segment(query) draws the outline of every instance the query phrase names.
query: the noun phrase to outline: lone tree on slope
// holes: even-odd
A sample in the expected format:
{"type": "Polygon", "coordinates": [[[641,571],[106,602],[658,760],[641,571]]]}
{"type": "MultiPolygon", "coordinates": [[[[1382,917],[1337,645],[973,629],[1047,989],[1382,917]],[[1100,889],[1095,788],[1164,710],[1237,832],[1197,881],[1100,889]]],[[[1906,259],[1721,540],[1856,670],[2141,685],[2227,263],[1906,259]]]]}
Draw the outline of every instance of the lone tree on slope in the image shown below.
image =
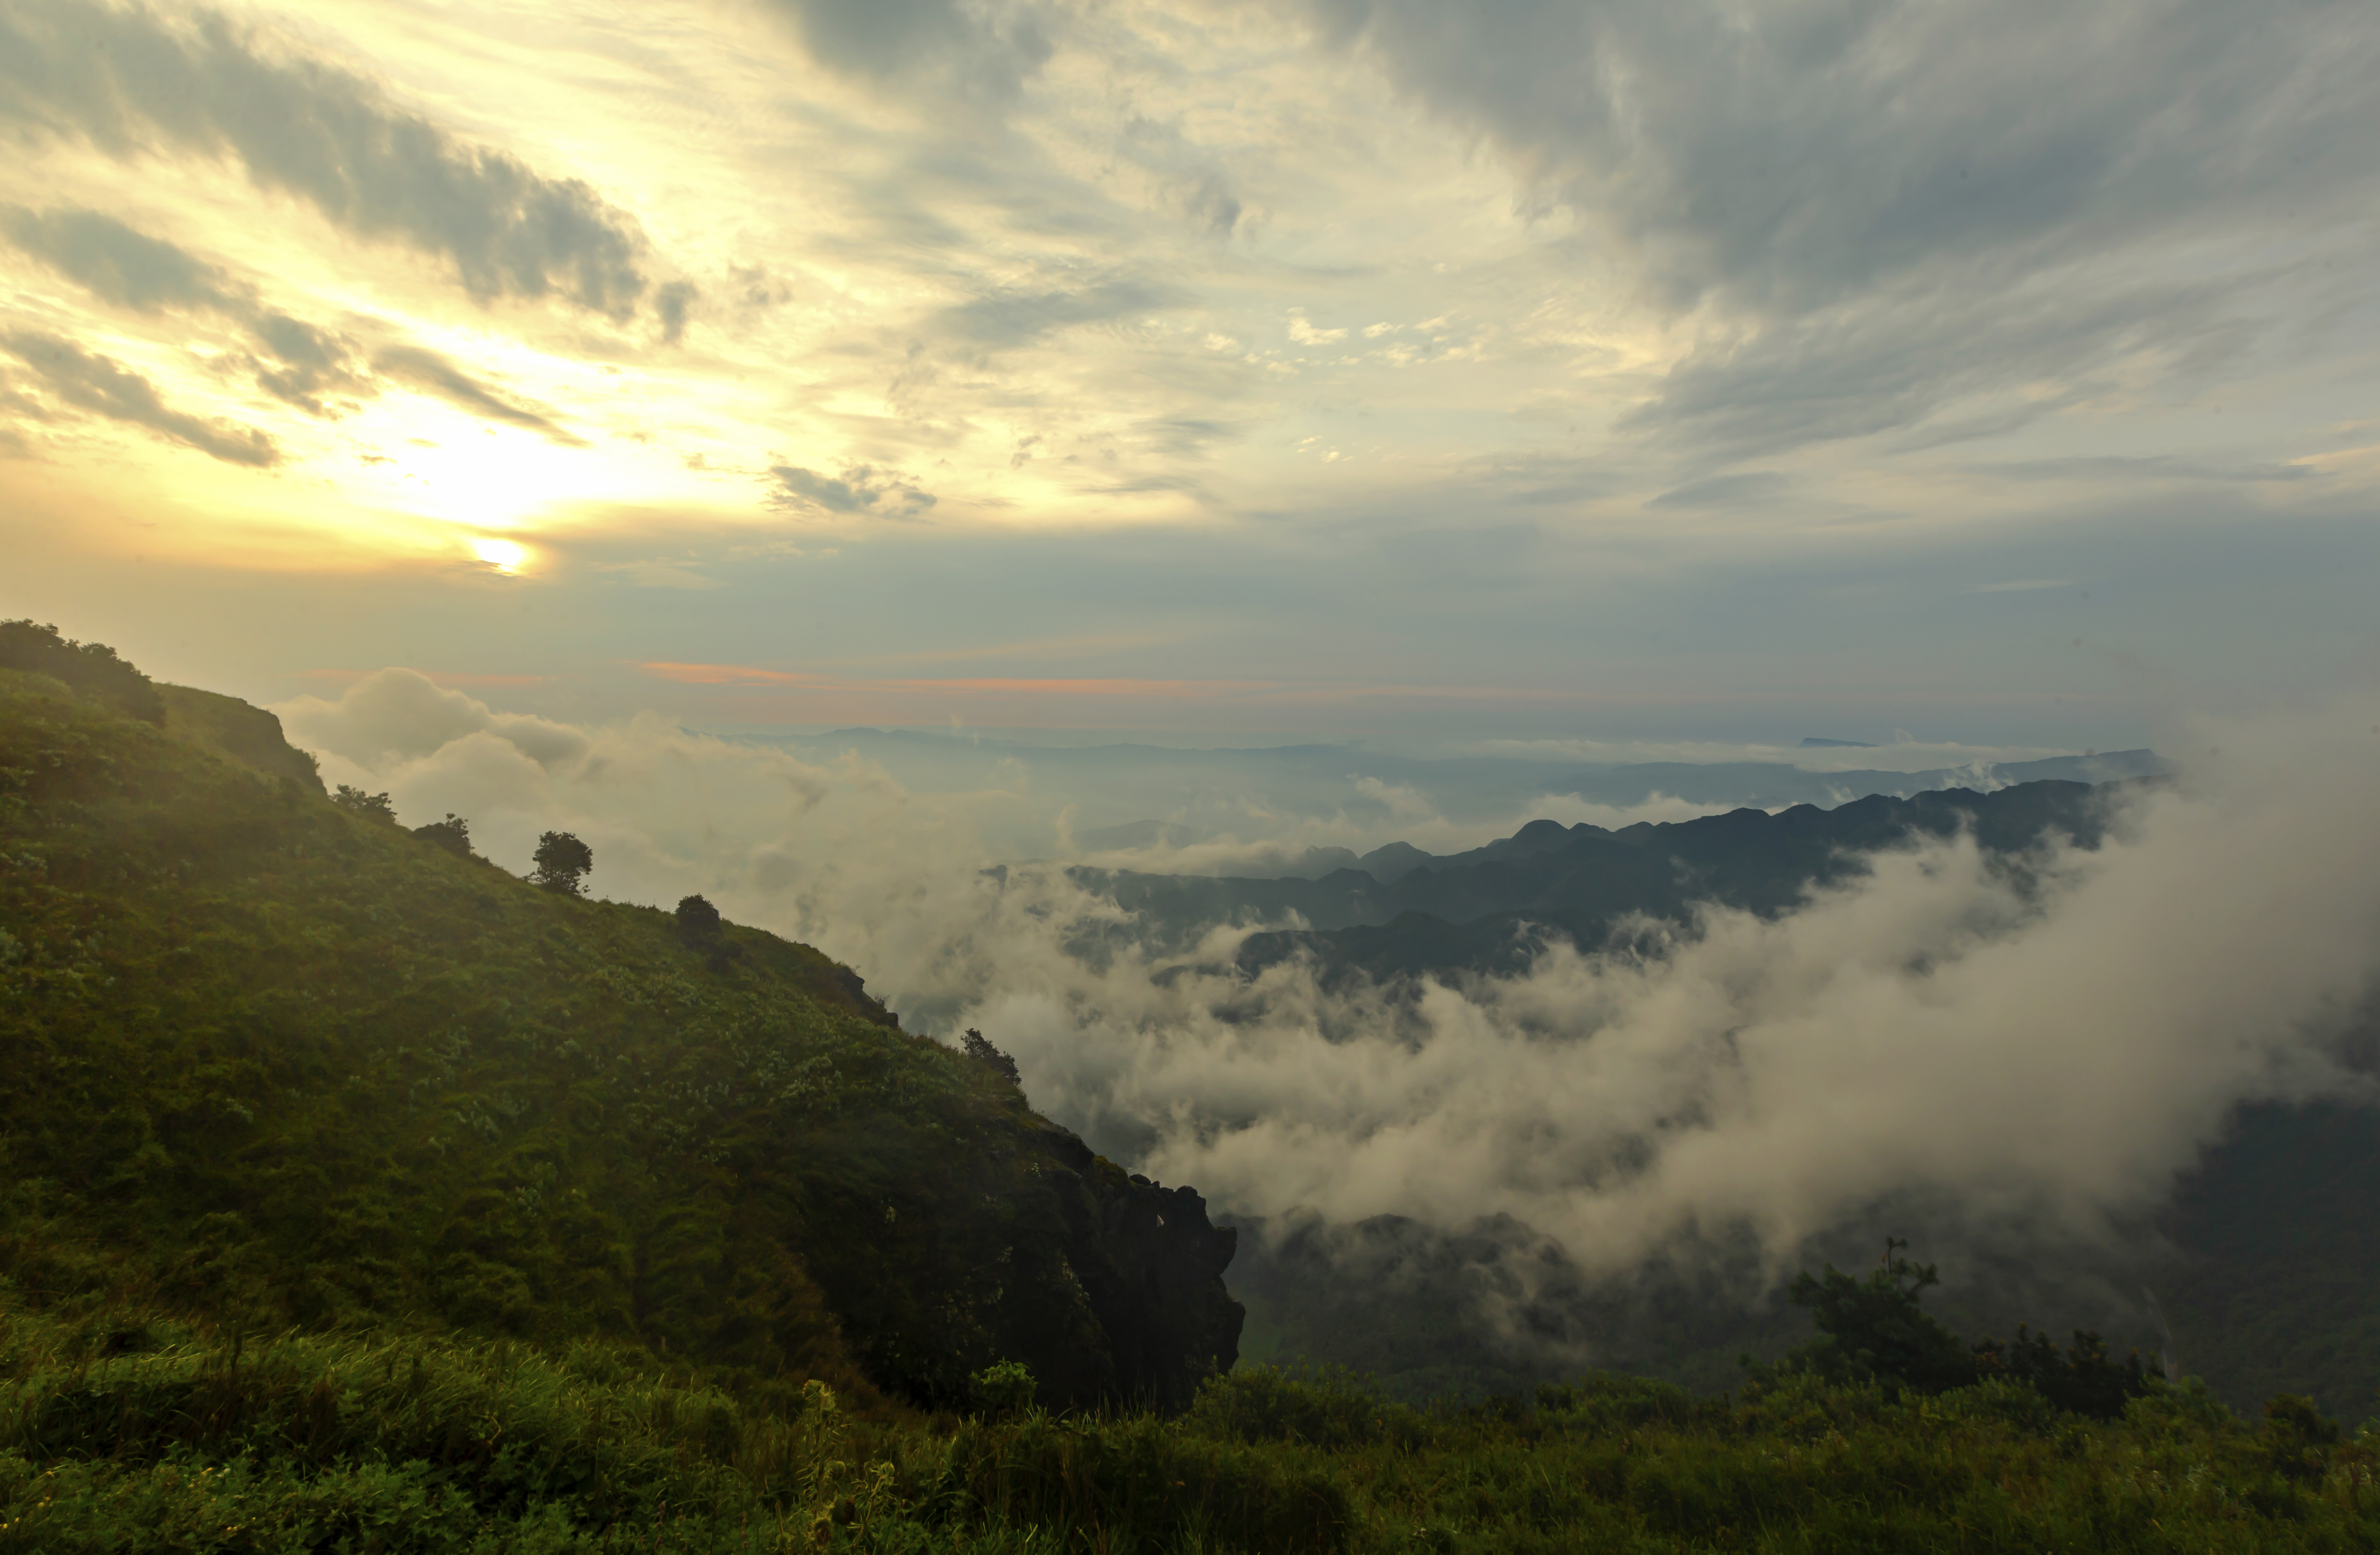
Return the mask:
{"type": "Polygon", "coordinates": [[[691,894],[681,899],[675,909],[675,920],[681,932],[691,938],[710,938],[721,932],[722,920],[718,909],[700,894],[691,894]]]}
{"type": "Polygon", "coordinates": [[[591,870],[593,859],[590,848],[572,833],[549,832],[542,833],[532,858],[535,866],[529,878],[532,883],[565,894],[578,895],[584,894],[584,877],[591,870]]]}
{"type": "Polygon", "coordinates": [[[970,1058],[986,1064],[1003,1076],[1013,1085],[1022,1086],[1019,1070],[1013,1057],[985,1038],[979,1030],[969,1028],[965,1033],[962,1042],[962,1051],[970,1058]]]}
{"type": "Polygon", "coordinates": [[[338,785],[330,801],[336,807],[363,818],[383,821],[393,825],[396,820],[390,794],[370,794],[356,786],[343,784],[338,785]]]}

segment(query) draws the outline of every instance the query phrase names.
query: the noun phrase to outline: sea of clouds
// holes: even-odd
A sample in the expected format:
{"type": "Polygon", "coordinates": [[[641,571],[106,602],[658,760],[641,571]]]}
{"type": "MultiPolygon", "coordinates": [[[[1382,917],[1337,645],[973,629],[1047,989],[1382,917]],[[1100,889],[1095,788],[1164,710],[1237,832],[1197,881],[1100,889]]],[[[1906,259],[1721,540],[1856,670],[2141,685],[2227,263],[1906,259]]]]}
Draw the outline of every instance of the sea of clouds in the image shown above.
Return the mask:
{"type": "MultiPolygon", "coordinates": [[[[700,891],[733,918],[811,942],[857,968],[909,1027],[946,1038],[976,1026],[1015,1054],[1035,1105],[1157,1178],[1194,1184],[1227,1211],[1349,1221],[1391,1213],[1451,1232],[1501,1213],[1549,1235],[1585,1271],[1621,1271],[1699,1239],[1755,1245],[1772,1273],[1815,1237],[1892,1195],[1948,1207],[1975,1234],[2088,1243],[2155,1207],[2244,1101],[2374,1098],[2371,1077],[2347,1057],[2380,966],[2380,716],[2364,708],[2197,728],[2199,757],[2176,781],[2133,791],[2101,848],[2048,847],[2013,872],[1959,839],[1878,855],[1868,874],[1773,921],[1718,909],[1625,955],[1549,952],[1523,975],[1402,989],[1326,986],[1305,965],[1277,965],[1251,981],[1232,969],[1232,952],[1255,925],[1218,925],[1190,953],[1152,954],[1123,914],[1050,862],[993,869],[986,832],[1065,797],[1019,787],[919,794],[855,753],[819,760],[643,719],[588,729],[500,711],[403,669],[278,707],[294,741],[322,754],[325,779],[389,791],[407,824],[464,814],[480,852],[521,870],[540,831],[572,830],[594,848],[598,894],[664,905],[700,891]],[[1069,954],[1091,928],[1110,954],[1069,954]]],[[[1418,792],[1377,810],[1377,831],[1330,840],[1359,846],[1450,830],[1418,792]]]]}

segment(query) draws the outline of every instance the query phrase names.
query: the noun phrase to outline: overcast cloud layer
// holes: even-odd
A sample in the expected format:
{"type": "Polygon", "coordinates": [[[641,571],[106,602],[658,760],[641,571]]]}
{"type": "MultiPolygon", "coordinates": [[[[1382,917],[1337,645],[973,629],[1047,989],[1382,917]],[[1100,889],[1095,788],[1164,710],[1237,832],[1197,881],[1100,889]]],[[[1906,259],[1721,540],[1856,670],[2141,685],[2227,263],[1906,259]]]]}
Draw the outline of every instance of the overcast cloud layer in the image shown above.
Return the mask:
{"type": "Polygon", "coordinates": [[[662,708],[716,724],[962,723],[1428,738],[1921,739],[2067,747],[2149,744],[2185,709],[2325,696],[2373,669],[2380,424],[2374,417],[2380,19],[2358,5],[1936,3],[1304,0],[1299,6],[731,0],[204,6],[0,0],[0,532],[19,559],[0,609],[61,619],[177,676],[284,698],[322,675],[407,662],[547,714],[662,708]]]}

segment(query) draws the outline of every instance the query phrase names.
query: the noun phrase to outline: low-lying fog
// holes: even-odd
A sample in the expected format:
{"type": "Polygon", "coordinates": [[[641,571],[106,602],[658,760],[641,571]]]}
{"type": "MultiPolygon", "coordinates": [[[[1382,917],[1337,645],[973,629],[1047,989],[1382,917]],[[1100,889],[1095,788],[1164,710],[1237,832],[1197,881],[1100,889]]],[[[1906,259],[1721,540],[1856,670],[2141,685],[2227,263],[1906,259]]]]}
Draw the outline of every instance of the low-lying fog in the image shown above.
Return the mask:
{"type": "MultiPolygon", "coordinates": [[[[2338,1046],[2380,959],[2380,715],[2369,708],[2196,727],[2176,782],[2137,789],[2097,852],[2046,852],[2024,889],[1958,840],[1877,857],[1869,876],[1775,921],[1708,912],[1658,956],[1543,956],[1526,974],[1423,989],[1324,990],[1308,969],[1282,965],[1244,982],[1227,967],[1251,925],[1217,925],[1192,956],[1155,956],[1063,865],[1220,872],[1402,840],[1436,853],[1483,844],[1538,816],[1605,825],[1854,796],[1896,769],[1938,787],[1953,768],[1995,783],[2011,769],[2058,753],[1937,747],[1496,749],[1427,759],[1318,746],[1281,752],[1034,747],[991,736],[853,734],[834,738],[727,739],[648,719],[598,729],[496,712],[402,670],[277,710],[328,779],[388,790],[408,825],[455,811],[480,850],[524,871],[537,832],[574,830],[594,848],[599,894],[666,905],[690,891],[735,918],[819,944],[923,1031],[977,1027],[1013,1051],[1036,1105],[1168,1183],[1197,1185],[1220,1208],[1340,1220],[1392,1212],[1448,1229],[1508,1213],[1557,1238],[1588,1270],[1621,1270],[1687,1238],[1751,1238],[1775,1267],[1886,1195],[1922,1194],[1983,1237],[2092,1239],[2165,1196],[2230,1109],[2252,1099],[2367,1095],[2338,1046]],[[1122,929],[1124,951],[1095,968],[1062,948],[1087,919],[1122,929]],[[1633,764],[1697,759],[1653,785],[1633,764]]],[[[2124,775],[2115,767],[2015,769],[2015,775],[2124,775]]]]}

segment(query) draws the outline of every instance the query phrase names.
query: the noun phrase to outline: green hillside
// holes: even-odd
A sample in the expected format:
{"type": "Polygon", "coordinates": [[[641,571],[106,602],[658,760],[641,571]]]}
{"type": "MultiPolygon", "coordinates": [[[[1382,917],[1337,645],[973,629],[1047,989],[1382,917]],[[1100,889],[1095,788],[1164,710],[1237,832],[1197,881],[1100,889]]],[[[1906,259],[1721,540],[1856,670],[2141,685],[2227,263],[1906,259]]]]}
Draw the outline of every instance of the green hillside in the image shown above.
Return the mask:
{"type": "Polygon", "coordinates": [[[382,820],[336,807],[268,713],[201,691],[0,669],[0,1275],[13,1299],[58,1312],[130,1300],[237,1331],[411,1331],[627,1344],[751,1392],[820,1379],[929,1405],[965,1402],[972,1375],[1005,1359],[1030,1365],[1046,1403],[1186,1402],[1203,1374],[1232,1364],[1241,1315],[1219,1279],[1232,1249],[1192,1193],[1141,1184],[1039,1118],[997,1068],[901,1031],[849,971],[810,949],[737,927],[689,937],[667,913],[542,890],[382,820]]]}

